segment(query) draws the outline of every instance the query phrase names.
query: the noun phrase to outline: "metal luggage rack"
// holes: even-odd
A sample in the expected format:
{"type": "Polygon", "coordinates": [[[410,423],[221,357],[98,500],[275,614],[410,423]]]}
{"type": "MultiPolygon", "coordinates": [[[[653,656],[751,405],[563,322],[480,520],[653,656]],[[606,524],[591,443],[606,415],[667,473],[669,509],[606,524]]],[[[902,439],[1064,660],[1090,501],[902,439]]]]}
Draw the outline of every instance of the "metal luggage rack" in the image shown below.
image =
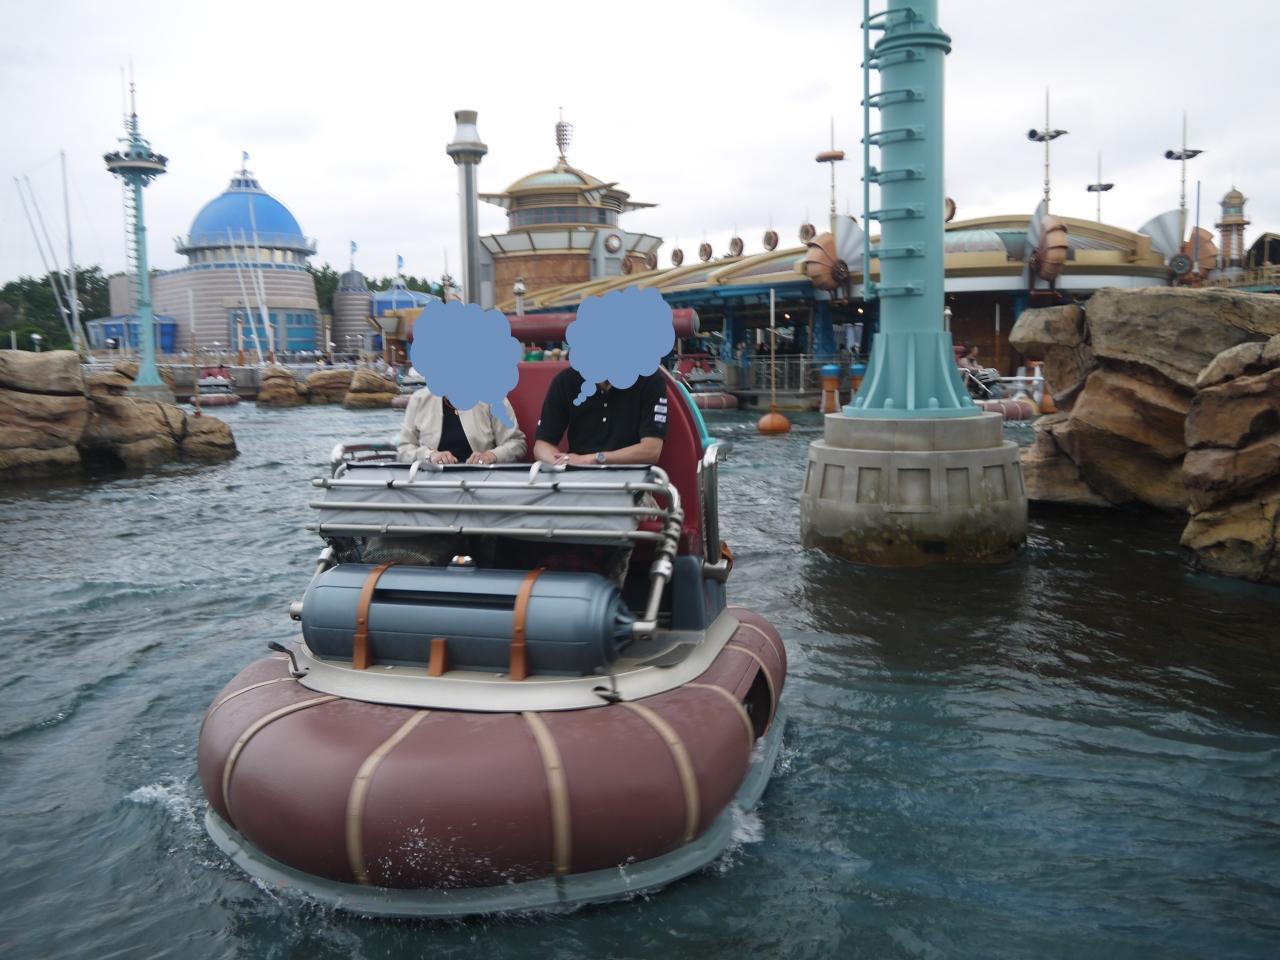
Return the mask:
{"type": "Polygon", "coordinates": [[[650,591],[643,615],[635,624],[636,635],[651,635],[657,628],[662,592],[671,577],[684,517],[680,494],[664,470],[656,466],[636,467],[523,465],[438,465],[418,461],[406,467],[388,460],[395,447],[378,443],[336,447],[333,454],[333,477],[312,479],[312,485],[330,495],[343,491],[399,491],[403,494],[512,492],[547,494],[614,494],[632,501],[625,506],[596,506],[487,502],[412,503],[402,498],[394,502],[327,499],[309,501],[311,509],[372,514],[475,513],[505,516],[553,516],[610,518],[612,527],[496,525],[323,522],[307,524],[306,529],[323,537],[412,536],[497,536],[563,542],[651,542],[656,544],[650,570],[650,591]],[[645,480],[565,479],[573,474],[603,476],[623,470],[644,472],[645,480]],[[362,478],[357,475],[375,467],[390,468],[405,478],[362,478]],[[646,492],[666,499],[667,506],[634,502],[646,492]],[[643,520],[662,520],[661,531],[634,529],[643,520]],[[632,518],[631,529],[622,529],[624,518],[632,518]],[[495,479],[494,474],[512,474],[512,479],[495,479]]]}

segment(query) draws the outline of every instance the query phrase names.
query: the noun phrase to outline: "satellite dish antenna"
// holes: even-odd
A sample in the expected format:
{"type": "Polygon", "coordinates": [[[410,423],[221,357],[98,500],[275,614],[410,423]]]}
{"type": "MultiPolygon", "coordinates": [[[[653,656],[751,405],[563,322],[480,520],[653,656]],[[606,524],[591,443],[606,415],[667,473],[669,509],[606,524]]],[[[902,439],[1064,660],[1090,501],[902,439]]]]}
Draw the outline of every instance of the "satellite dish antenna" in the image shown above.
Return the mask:
{"type": "Polygon", "coordinates": [[[644,261],[646,269],[651,271],[657,269],[658,263],[657,253],[652,251],[645,255],[644,261]]]}
{"type": "Polygon", "coordinates": [[[836,225],[836,242],[835,246],[837,257],[847,265],[860,264],[865,243],[865,234],[855,218],[848,216],[837,218],[836,225]]]}
{"type": "Polygon", "coordinates": [[[799,238],[803,243],[807,243],[816,236],[816,229],[812,223],[803,223],[799,229],[799,238]]]}
{"type": "Polygon", "coordinates": [[[1149,236],[1152,241],[1152,247],[1167,261],[1180,252],[1181,244],[1182,211],[1174,209],[1158,215],[1139,228],[1138,233],[1149,236]]]}
{"type": "Polygon", "coordinates": [[[675,248],[671,254],[671,261],[673,266],[678,267],[682,265],[684,258],[683,251],[679,248],[675,248]]]}
{"type": "Polygon", "coordinates": [[[701,261],[706,262],[712,258],[713,252],[711,245],[708,242],[704,242],[699,245],[698,254],[701,261]]]}
{"type": "Polygon", "coordinates": [[[951,222],[954,218],[956,214],[956,205],[954,200],[947,196],[944,200],[944,222],[951,222]]]}
{"type": "Polygon", "coordinates": [[[777,247],[779,238],[777,232],[772,229],[768,229],[763,236],[763,246],[768,251],[773,251],[777,247]]]}
{"type": "Polygon", "coordinates": [[[744,249],[744,244],[742,239],[738,237],[733,237],[729,243],[729,254],[733,257],[740,257],[744,249]]]}

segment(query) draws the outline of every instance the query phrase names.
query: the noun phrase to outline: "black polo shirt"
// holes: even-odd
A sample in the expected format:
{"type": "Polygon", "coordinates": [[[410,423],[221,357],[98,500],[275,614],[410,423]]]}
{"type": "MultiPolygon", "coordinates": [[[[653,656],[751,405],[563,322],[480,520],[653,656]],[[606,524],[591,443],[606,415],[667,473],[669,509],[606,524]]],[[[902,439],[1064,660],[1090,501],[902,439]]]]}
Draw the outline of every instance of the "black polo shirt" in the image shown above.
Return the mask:
{"type": "Polygon", "coordinates": [[[584,379],[578,371],[570,367],[557,374],[548,387],[535,437],[557,446],[567,428],[569,451],[573,453],[591,453],[616,450],[636,444],[644,437],[665,438],[668,414],[666,384],[660,371],[638,379],[634,385],[625,389],[613,387],[607,390],[598,387],[595,393],[576,406],[572,403],[580,393],[584,379]]]}

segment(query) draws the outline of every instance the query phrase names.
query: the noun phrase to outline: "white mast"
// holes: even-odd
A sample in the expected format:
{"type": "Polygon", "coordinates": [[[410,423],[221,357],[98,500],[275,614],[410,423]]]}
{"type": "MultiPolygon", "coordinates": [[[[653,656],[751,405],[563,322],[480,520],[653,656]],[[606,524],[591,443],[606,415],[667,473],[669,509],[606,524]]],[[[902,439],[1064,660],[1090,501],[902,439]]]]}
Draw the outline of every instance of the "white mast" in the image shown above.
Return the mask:
{"type": "Polygon", "coordinates": [[[279,329],[272,327],[268,311],[264,280],[261,267],[261,257],[252,196],[250,195],[248,204],[252,231],[255,257],[254,264],[251,269],[258,291],[260,312],[267,331],[268,341],[277,358],[277,362],[282,362],[282,354],[279,329]]]}
{"type": "MultiPolygon", "coordinates": [[[[27,203],[22,187],[22,182],[16,176],[14,180],[24,212],[26,216],[46,273],[50,279],[50,283],[55,295],[55,302],[66,329],[73,345],[77,344],[77,338],[73,329],[70,324],[57,274],[49,269],[49,260],[27,203]]],[[[29,180],[27,180],[27,191],[31,192],[29,180]]],[[[33,206],[36,202],[32,192],[31,199],[33,206]]]]}
{"type": "MultiPolygon", "coordinates": [[[[264,362],[260,341],[257,335],[256,328],[252,322],[252,315],[251,306],[247,295],[238,254],[230,227],[227,227],[227,233],[240,290],[245,315],[250,318],[250,326],[253,331],[253,339],[260,366],[264,362]]],[[[240,338],[241,348],[243,348],[243,319],[237,318],[240,325],[240,338]]]]}
{"type": "Polygon", "coordinates": [[[64,201],[64,214],[66,223],[68,260],[68,277],[71,323],[81,347],[82,356],[87,355],[87,338],[82,336],[82,327],[78,299],[78,286],[75,266],[66,168],[65,151],[60,151],[60,155],[64,201]]]}

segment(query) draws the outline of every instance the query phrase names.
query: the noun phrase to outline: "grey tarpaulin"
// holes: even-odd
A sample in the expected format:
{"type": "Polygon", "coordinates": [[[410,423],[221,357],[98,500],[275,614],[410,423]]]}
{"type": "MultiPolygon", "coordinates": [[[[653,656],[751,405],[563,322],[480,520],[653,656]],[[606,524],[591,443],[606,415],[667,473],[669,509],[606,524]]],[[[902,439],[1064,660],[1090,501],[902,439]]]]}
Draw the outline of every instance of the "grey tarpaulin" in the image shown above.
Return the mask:
{"type": "Polygon", "coordinates": [[[529,484],[529,465],[492,468],[455,467],[434,471],[421,466],[410,484],[410,464],[354,464],[325,488],[316,506],[323,529],[355,525],[410,527],[451,527],[546,530],[567,528],[624,534],[636,529],[638,516],[602,512],[606,510],[635,510],[640,493],[626,484],[655,484],[655,479],[647,467],[584,468],[542,472],[529,484]],[[460,506],[494,506],[554,508],[554,512],[545,512],[456,509],[460,506]],[[563,489],[581,484],[606,484],[607,489],[563,489]]]}

